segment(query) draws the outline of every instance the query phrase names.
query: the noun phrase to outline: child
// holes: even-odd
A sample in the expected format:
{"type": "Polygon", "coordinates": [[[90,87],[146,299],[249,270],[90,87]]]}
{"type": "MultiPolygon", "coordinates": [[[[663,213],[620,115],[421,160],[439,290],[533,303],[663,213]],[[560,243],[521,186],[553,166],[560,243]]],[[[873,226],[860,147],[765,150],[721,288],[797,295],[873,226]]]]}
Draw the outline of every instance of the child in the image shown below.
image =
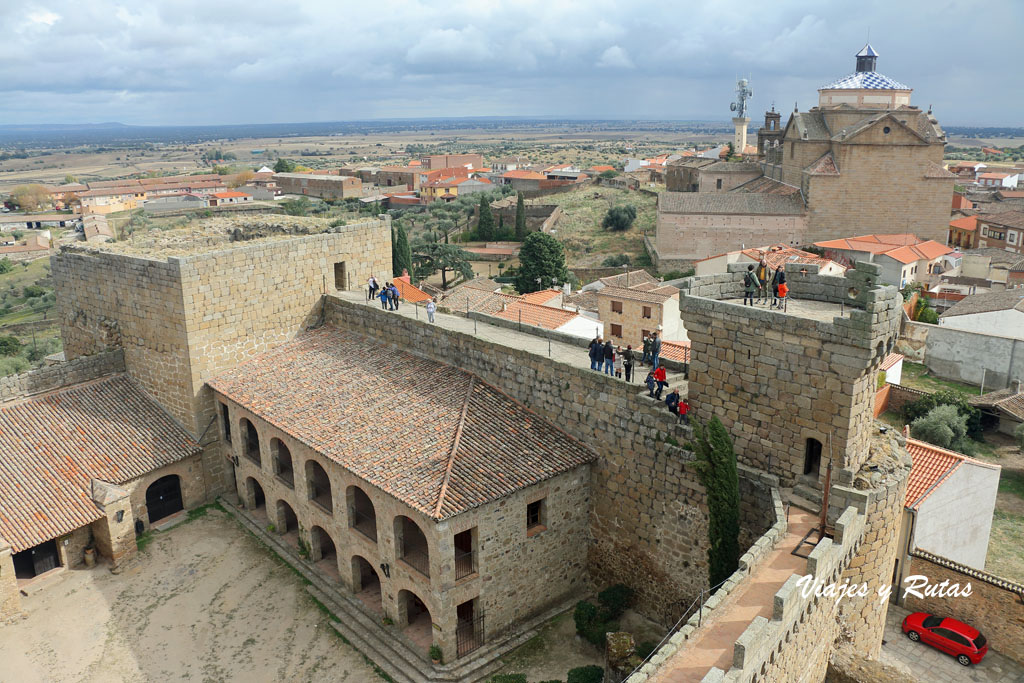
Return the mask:
{"type": "Polygon", "coordinates": [[[649,397],[654,398],[654,393],[656,384],[656,380],[654,378],[654,372],[650,371],[645,379],[645,383],[648,388],[649,392],[649,397]]]}

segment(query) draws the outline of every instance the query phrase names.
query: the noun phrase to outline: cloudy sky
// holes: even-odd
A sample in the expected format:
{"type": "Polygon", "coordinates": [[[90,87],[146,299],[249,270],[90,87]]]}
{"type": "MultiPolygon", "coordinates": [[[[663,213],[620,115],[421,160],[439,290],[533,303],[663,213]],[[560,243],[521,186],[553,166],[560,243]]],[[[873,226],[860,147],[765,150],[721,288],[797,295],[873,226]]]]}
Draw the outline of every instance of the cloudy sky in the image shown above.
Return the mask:
{"type": "Polygon", "coordinates": [[[814,105],[818,87],[853,70],[854,56],[868,37],[881,56],[878,70],[914,88],[914,104],[933,107],[943,124],[1024,125],[1024,89],[1014,66],[1024,21],[1024,2],[977,3],[973,0],[778,0],[686,1],[454,0],[442,2],[375,0],[143,0],[4,0],[0,25],[0,123],[61,123],[116,121],[139,124],[261,123],[433,116],[566,116],[570,117],[727,120],[736,76],[752,78],[754,118],[773,103],[784,112],[814,105]]]}

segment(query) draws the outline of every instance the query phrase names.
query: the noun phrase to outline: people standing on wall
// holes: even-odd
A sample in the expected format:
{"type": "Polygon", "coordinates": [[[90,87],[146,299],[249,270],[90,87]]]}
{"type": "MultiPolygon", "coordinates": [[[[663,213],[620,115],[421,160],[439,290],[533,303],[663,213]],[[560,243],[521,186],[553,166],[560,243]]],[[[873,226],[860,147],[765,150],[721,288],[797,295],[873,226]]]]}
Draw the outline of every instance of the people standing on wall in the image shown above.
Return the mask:
{"type": "Polygon", "coordinates": [[[650,361],[651,355],[651,340],[648,334],[644,333],[643,338],[643,353],[641,361],[641,365],[650,361]]]}
{"type": "Polygon", "coordinates": [[[744,305],[754,305],[754,299],[755,293],[760,289],[760,284],[755,272],[753,265],[748,265],[747,271],[744,275],[744,305]]]}
{"type": "Polygon", "coordinates": [[[613,363],[615,376],[618,380],[622,378],[623,365],[624,364],[622,346],[616,346],[613,363]]]}
{"type": "Polygon", "coordinates": [[[653,370],[653,377],[657,385],[654,395],[654,398],[660,400],[663,389],[668,386],[666,373],[664,367],[658,367],[653,370]]]}
{"type": "Polygon", "coordinates": [[[399,304],[400,294],[396,286],[393,282],[390,287],[390,295],[392,307],[392,310],[397,311],[399,308],[399,304]]]}
{"type": "Polygon", "coordinates": [[[780,296],[780,287],[784,286],[788,293],[788,286],[786,283],[785,264],[780,264],[772,279],[773,298],[770,308],[781,307],[780,296]]]}
{"type": "Polygon", "coordinates": [[[390,300],[390,283],[386,283],[384,287],[382,288],[378,297],[381,302],[382,309],[386,310],[390,310],[389,304],[390,300]]]}
{"type": "Polygon", "coordinates": [[[633,370],[635,358],[635,353],[630,344],[623,353],[623,360],[624,378],[627,383],[632,383],[633,370]]]}
{"type": "Polygon", "coordinates": [[[655,331],[652,336],[651,341],[651,346],[652,368],[656,370],[659,366],[659,361],[662,345],[661,340],[657,331],[655,331]]]}
{"type": "Polygon", "coordinates": [[[374,275],[371,275],[368,280],[368,301],[376,297],[379,285],[374,275]]]}
{"type": "Polygon", "coordinates": [[[603,360],[603,346],[601,337],[597,335],[591,342],[589,346],[589,356],[591,363],[591,370],[601,371],[601,364],[603,360]]]}
{"type": "Polygon", "coordinates": [[[756,269],[755,272],[759,285],[759,294],[757,303],[767,303],[767,287],[769,275],[769,270],[766,259],[762,256],[756,269]]]}
{"type": "Polygon", "coordinates": [[[650,371],[645,379],[644,384],[648,387],[649,393],[649,397],[654,398],[655,394],[654,394],[657,384],[657,383],[654,377],[654,371],[650,371]]]}
{"type": "Polygon", "coordinates": [[[604,363],[604,373],[610,376],[613,374],[614,356],[614,349],[610,340],[607,340],[604,345],[602,352],[604,363]]]}
{"type": "Polygon", "coordinates": [[[428,317],[429,323],[435,323],[436,301],[432,297],[428,302],[426,306],[426,310],[428,317]]]}

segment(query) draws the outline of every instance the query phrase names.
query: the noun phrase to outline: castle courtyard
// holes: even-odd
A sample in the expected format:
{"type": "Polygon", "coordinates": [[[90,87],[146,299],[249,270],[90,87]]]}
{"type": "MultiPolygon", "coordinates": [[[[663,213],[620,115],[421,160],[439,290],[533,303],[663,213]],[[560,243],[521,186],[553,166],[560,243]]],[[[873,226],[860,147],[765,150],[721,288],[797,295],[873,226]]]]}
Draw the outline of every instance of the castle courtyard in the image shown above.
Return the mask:
{"type": "Polygon", "coordinates": [[[294,573],[221,511],[211,507],[204,516],[153,536],[136,561],[119,576],[111,574],[107,565],[76,569],[44,579],[45,584],[21,599],[26,618],[4,627],[0,645],[0,681],[153,681],[160,680],[275,681],[374,681],[378,677],[362,655],[340,640],[294,573]]]}

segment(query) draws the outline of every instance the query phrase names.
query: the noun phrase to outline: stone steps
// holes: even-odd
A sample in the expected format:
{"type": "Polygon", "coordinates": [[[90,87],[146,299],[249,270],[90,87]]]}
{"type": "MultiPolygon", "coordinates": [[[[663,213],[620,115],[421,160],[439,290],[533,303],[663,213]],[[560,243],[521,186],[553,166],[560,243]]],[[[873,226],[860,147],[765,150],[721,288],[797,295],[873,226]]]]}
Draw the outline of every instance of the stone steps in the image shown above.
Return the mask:
{"type": "Polygon", "coordinates": [[[808,485],[803,484],[799,484],[793,488],[785,488],[780,490],[783,500],[790,505],[818,515],[821,509],[821,493],[808,485]]]}

